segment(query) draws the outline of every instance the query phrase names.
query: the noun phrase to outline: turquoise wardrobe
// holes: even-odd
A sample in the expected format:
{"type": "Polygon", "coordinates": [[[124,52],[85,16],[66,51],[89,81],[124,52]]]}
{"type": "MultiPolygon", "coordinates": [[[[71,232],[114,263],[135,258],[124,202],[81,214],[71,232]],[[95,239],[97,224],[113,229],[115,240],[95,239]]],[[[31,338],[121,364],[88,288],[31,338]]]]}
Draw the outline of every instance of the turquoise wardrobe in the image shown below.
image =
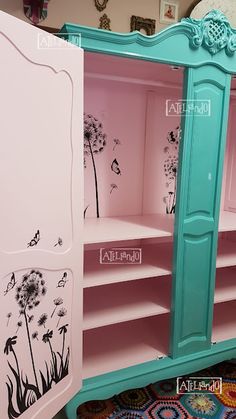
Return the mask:
{"type": "Polygon", "coordinates": [[[84,227],[82,240],[84,247],[83,303],[83,324],[76,325],[83,336],[81,351],[73,354],[73,372],[83,379],[81,388],[65,408],[68,419],[76,419],[76,409],[83,402],[96,399],[105,399],[124,390],[144,386],[152,382],[193,372],[222,361],[236,358],[236,183],[235,108],[236,32],[221,11],[213,10],[201,20],[187,18],[155,35],[148,37],[138,32],[122,34],[66,23],[58,35],[84,51],[84,84],[77,87],[84,90],[84,190],[77,191],[84,204],[84,227]],[[140,258],[134,263],[127,259],[127,251],[132,256],[135,248],[140,258]]]}

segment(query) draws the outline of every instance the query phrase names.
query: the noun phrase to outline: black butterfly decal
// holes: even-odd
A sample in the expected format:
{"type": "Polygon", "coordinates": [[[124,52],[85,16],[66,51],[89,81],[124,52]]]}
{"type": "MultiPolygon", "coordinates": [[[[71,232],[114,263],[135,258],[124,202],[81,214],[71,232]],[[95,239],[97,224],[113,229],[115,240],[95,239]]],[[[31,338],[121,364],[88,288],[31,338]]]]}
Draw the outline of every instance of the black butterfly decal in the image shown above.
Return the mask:
{"type": "Polygon", "coordinates": [[[37,231],[33,238],[27,245],[27,247],[32,247],[37,245],[40,239],[40,232],[38,229],[37,231]]]}
{"type": "Polygon", "coordinates": [[[5,296],[9,291],[13,289],[16,283],[15,276],[14,272],[13,272],[10,280],[7,285],[7,287],[4,293],[5,296]]]}
{"type": "Polygon", "coordinates": [[[59,287],[65,287],[65,285],[67,281],[67,274],[68,273],[64,272],[61,280],[58,281],[57,289],[59,287]]]}
{"type": "Polygon", "coordinates": [[[114,159],[111,165],[111,170],[118,175],[121,175],[121,171],[119,167],[119,163],[118,163],[117,159],[114,159]]]}

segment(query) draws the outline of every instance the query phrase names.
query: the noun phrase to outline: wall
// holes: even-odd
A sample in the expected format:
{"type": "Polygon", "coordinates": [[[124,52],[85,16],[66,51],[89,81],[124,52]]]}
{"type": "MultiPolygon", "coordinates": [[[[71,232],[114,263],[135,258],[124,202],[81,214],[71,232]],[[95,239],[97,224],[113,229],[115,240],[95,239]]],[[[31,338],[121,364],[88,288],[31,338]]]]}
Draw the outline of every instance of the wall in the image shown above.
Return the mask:
{"type": "MultiPolygon", "coordinates": [[[[159,0],[109,0],[106,8],[104,12],[101,13],[97,11],[94,4],[94,0],[50,0],[48,7],[48,18],[42,22],[42,26],[48,26],[58,28],[62,27],[64,22],[69,22],[98,27],[99,23],[99,17],[105,12],[111,20],[111,27],[113,31],[128,32],[130,31],[130,18],[132,14],[144,17],[155,19],[157,20],[156,29],[158,32],[166,26],[159,23],[159,0]]],[[[21,19],[28,21],[25,17],[23,11],[23,0],[0,0],[0,9],[21,19]]],[[[186,0],[180,0],[180,17],[183,17],[192,1],[186,0]]]]}

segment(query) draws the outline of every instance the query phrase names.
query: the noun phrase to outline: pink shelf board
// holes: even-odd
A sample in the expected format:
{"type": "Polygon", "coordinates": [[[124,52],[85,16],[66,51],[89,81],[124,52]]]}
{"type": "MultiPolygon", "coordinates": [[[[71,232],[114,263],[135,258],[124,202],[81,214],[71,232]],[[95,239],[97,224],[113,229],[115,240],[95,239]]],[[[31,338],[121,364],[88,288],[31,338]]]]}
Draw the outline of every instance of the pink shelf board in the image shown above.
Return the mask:
{"type": "Polygon", "coordinates": [[[96,329],[89,330],[84,332],[83,378],[87,378],[116,370],[156,359],[161,356],[167,356],[168,352],[169,336],[169,315],[165,314],[153,318],[137,320],[118,324],[114,326],[108,326],[96,329]]]}
{"type": "Polygon", "coordinates": [[[95,287],[84,290],[84,305],[85,309],[84,314],[83,329],[85,330],[113,324],[152,316],[170,312],[171,294],[171,279],[168,277],[162,277],[158,278],[146,279],[134,282],[134,281],[121,284],[108,285],[101,287],[95,287]]]}
{"type": "Polygon", "coordinates": [[[223,211],[220,213],[219,226],[219,232],[234,231],[236,231],[236,213],[234,212],[227,211],[223,211]]]}
{"type": "Polygon", "coordinates": [[[212,342],[218,342],[234,338],[236,338],[236,301],[232,301],[223,303],[219,304],[214,305],[213,331],[212,334],[212,342]]]}
{"type": "Polygon", "coordinates": [[[221,268],[223,269],[218,269],[216,275],[216,285],[214,302],[217,303],[225,302],[227,301],[236,300],[236,269],[234,268],[221,268]]]}
{"type": "Polygon", "coordinates": [[[127,240],[131,240],[147,238],[164,237],[171,237],[173,233],[174,216],[163,214],[152,214],[148,215],[135,215],[120,217],[89,218],[84,221],[84,244],[89,244],[94,243],[127,240]]]}
{"type": "Polygon", "coordinates": [[[163,243],[152,245],[146,245],[140,246],[142,254],[142,264],[100,264],[100,249],[85,251],[84,262],[84,279],[83,284],[84,288],[87,288],[95,286],[126,281],[130,281],[143,278],[148,278],[160,276],[169,275],[172,273],[172,242],[167,243],[163,243]]]}
{"type": "Polygon", "coordinates": [[[218,251],[216,264],[217,268],[232,266],[236,265],[236,241],[231,241],[227,239],[220,239],[218,245],[218,251]]]}

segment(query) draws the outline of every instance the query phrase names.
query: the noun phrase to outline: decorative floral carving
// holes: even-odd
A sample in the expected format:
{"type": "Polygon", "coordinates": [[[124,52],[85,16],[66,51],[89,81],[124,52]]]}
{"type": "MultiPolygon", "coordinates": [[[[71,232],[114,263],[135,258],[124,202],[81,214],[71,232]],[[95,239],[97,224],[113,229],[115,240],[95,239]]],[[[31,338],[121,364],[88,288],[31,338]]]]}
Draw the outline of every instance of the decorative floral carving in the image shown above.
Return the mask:
{"type": "Polygon", "coordinates": [[[218,10],[214,10],[209,13],[202,19],[198,20],[199,19],[186,18],[181,21],[191,26],[192,35],[190,38],[190,45],[194,48],[198,48],[202,46],[206,49],[212,54],[217,54],[220,50],[225,49],[228,55],[233,55],[236,50],[236,31],[232,29],[228,20],[224,14],[218,10]]]}
{"type": "Polygon", "coordinates": [[[134,16],[131,16],[131,32],[136,30],[139,31],[142,29],[146,32],[147,35],[151,35],[155,34],[155,30],[156,20],[152,19],[136,16],[132,15],[134,16]]]}
{"type": "Polygon", "coordinates": [[[94,0],[95,2],[95,6],[99,12],[103,11],[106,7],[108,2],[108,0],[94,0]]]}
{"type": "Polygon", "coordinates": [[[111,29],[110,25],[111,21],[107,15],[108,14],[104,14],[100,17],[99,21],[100,19],[99,29],[103,29],[111,31],[111,29]]]}

